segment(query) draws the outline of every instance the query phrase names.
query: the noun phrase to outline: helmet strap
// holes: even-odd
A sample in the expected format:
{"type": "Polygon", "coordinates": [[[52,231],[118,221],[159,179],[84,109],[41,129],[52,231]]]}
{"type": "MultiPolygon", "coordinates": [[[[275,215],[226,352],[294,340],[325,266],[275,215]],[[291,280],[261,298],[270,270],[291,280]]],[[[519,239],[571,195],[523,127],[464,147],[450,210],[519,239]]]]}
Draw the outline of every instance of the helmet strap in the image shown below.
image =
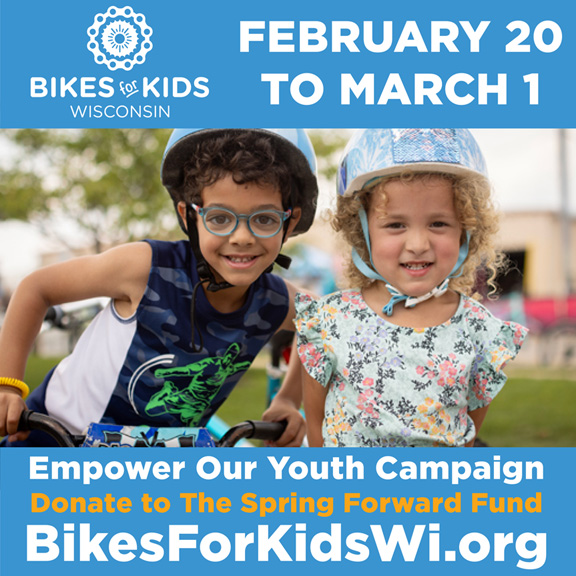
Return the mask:
{"type": "Polygon", "coordinates": [[[400,302],[405,302],[405,307],[412,308],[419,303],[427,300],[433,297],[439,297],[446,293],[448,289],[450,279],[458,277],[462,274],[461,268],[468,255],[470,236],[470,232],[466,230],[466,240],[460,247],[458,259],[455,265],[447,278],[436,287],[429,292],[419,297],[412,297],[404,294],[394,287],[376,271],[372,258],[367,215],[365,210],[362,206],[359,210],[359,216],[368,252],[371,267],[363,261],[354,247],[352,250],[352,257],[354,264],[362,274],[371,279],[383,282],[391,295],[391,299],[383,308],[382,312],[388,316],[392,316],[394,306],[400,302]]]}
{"type": "MultiPolygon", "coordinates": [[[[279,253],[275,259],[274,263],[286,270],[288,270],[290,266],[292,261],[291,257],[284,254],[279,253]]],[[[292,216],[289,217],[284,224],[282,243],[283,247],[287,239],[288,229],[290,220],[292,216]]],[[[268,272],[272,272],[273,264],[265,271],[268,272]]]]}
{"type": "MultiPolygon", "coordinates": [[[[290,266],[292,261],[291,257],[284,254],[279,253],[275,259],[274,263],[282,268],[288,270],[290,266]]],[[[297,198],[297,189],[295,184],[293,180],[291,182],[291,189],[289,207],[293,206],[296,198],[297,198]]],[[[282,242],[282,247],[286,243],[287,237],[290,220],[292,218],[292,214],[285,222],[284,224],[282,242]]],[[[274,264],[273,264],[264,272],[271,273],[273,269],[274,264]]]]}
{"type": "MultiPolygon", "coordinates": [[[[283,269],[288,270],[291,264],[292,260],[289,256],[279,253],[275,259],[275,263],[283,269]]],[[[291,180],[291,188],[288,208],[292,209],[298,197],[298,190],[293,178],[291,180]]],[[[290,217],[285,221],[284,225],[282,241],[282,245],[283,247],[287,239],[289,224],[292,217],[293,212],[290,217]]],[[[266,272],[271,272],[274,265],[272,265],[266,272]]]]}

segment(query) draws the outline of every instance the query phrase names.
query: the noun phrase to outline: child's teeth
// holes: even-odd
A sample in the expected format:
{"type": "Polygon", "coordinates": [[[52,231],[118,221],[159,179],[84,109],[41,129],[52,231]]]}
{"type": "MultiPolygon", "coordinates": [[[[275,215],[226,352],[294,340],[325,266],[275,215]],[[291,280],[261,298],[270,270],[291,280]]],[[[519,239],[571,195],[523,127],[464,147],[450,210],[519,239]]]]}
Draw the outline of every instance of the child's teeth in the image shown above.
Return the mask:
{"type": "Polygon", "coordinates": [[[231,257],[230,259],[234,262],[241,262],[243,263],[251,261],[252,258],[248,257],[242,258],[237,258],[231,257]]]}

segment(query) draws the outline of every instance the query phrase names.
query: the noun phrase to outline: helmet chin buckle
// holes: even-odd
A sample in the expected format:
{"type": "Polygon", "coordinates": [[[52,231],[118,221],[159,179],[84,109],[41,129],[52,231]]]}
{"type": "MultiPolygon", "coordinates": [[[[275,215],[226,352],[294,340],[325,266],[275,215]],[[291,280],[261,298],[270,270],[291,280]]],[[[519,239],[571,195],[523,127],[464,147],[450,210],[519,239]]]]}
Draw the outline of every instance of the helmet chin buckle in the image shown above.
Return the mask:
{"type": "Polygon", "coordinates": [[[211,282],[207,285],[206,289],[211,292],[217,292],[217,291],[231,287],[233,287],[233,285],[225,281],[220,283],[211,282]]]}
{"type": "Polygon", "coordinates": [[[282,254],[278,254],[275,260],[263,273],[273,273],[274,263],[286,270],[288,270],[291,264],[292,260],[290,257],[282,254]]]}
{"type": "Polygon", "coordinates": [[[206,262],[202,261],[197,263],[197,269],[198,275],[202,284],[208,282],[206,289],[211,292],[214,292],[234,286],[227,281],[219,282],[215,281],[214,275],[206,262]]]}
{"type": "Polygon", "coordinates": [[[288,256],[279,253],[275,259],[275,263],[281,267],[286,270],[288,270],[291,264],[292,259],[288,256]]]}

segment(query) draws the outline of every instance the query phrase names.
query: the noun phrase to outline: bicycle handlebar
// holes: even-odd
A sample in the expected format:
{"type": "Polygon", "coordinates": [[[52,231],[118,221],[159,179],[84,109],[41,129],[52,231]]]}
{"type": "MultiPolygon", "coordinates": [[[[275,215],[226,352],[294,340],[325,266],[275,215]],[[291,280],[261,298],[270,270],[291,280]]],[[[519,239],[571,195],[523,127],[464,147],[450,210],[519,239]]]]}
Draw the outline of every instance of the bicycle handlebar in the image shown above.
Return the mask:
{"type": "Polygon", "coordinates": [[[44,414],[26,410],[21,413],[18,429],[20,431],[40,430],[48,434],[62,447],[76,447],[74,440],[74,436],[58,421],[44,414]]]}
{"type": "MultiPolygon", "coordinates": [[[[241,439],[277,440],[285,430],[287,422],[245,421],[229,429],[224,435],[221,440],[216,443],[217,447],[232,447],[241,439]]],[[[21,415],[18,428],[19,431],[41,430],[48,434],[62,447],[76,447],[82,444],[83,436],[77,436],[72,434],[58,421],[44,414],[32,411],[25,410],[21,415]]]]}
{"type": "Polygon", "coordinates": [[[218,443],[218,447],[233,447],[239,440],[244,438],[248,439],[271,440],[273,441],[279,439],[286,427],[287,421],[278,422],[254,421],[249,420],[241,423],[229,429],[224,435],[218,443]]]}

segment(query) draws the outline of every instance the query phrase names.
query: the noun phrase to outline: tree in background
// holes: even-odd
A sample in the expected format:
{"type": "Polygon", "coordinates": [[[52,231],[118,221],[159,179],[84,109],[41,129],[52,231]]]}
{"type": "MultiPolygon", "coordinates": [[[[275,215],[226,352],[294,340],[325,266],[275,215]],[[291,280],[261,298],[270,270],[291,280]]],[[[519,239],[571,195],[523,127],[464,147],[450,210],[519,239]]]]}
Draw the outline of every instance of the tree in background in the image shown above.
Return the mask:
{"type": "MultiPolygon", "coordinates": [[[[160,180],[160,168],[163,152],[171,131],[162,129],[109,129],[47,130],[25,129],[4,131],[2,135],[11,154],[3,161],[1,170],[3,183],[0,206],[0,220],[14,218],[28,221],[39,226],[45,235],[57,239],[65,245],[78,247],[79,242],[76,237],[72,242],[62,231],[70,227],[63,224],[75,222],[91,252],[99,252],[111,245],[145,237],[172,238],[181,234],[173,214],[173,206],[160,180]]],[[[319,171],[322,178],[332,180],[336,171],[336,158],[346,139],[346,131],[328,130],[311,130],[310,134],[318,157],[319,171]]]]}
{"type": "Polygon", "coordinates": [[[350,135],[349,130],[339,129],[317,129],[308,131],[317,156],[319,176],[325,179],[335,186],[335,177],[337,172],[339,157],[350,135]]]}
{"type": "Polygon", "coordinates": [[[75,222],[95,253],[109,245],[147,236],[168,237],[175,233],[177,227],[171,202],[161,183],[159,174],[163,150],[170,134],[170,130],[138,129],[34,130],[7,130],[3,134],[13,152],[9,160],[2,169],[2,200],[0,204],[0,219],[17,218],[37,224],[46,235],[57,238],[65,244],[70,244],[61,232],[62,222],[75,222]]]}

